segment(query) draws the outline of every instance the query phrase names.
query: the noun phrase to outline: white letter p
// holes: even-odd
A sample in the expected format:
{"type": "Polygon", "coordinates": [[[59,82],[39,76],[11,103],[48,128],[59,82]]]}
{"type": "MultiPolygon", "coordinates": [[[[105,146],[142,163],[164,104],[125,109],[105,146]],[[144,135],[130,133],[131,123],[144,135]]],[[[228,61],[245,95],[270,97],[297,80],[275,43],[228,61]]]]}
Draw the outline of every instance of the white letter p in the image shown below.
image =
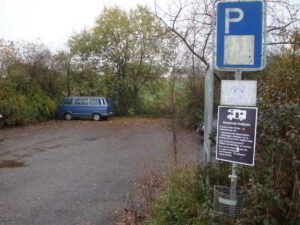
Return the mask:
{"type": "Polygon", "coordinates": [[[231,22],[240,22],[244,17],[244,12],[239,8],[226,8],[225,11],[225,34],[229,34],[229,26],[231,22]],[[239,14],[238,17],[234,18],[230,18],[230,14],[231,12],[235,12],[239,14]]]}

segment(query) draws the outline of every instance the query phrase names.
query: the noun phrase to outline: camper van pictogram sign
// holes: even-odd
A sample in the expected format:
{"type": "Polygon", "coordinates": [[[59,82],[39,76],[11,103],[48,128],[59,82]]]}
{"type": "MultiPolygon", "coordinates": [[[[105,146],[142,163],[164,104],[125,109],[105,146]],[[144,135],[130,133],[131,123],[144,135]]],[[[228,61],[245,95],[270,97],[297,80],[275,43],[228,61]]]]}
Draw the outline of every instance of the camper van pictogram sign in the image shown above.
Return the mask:
{"type": "Polygon", "coordinates": [[[256,133],[257,119],[257,107],[245,107],[223,106],[219,106],[218,111],[217,143],[216,148],[216,159],[218,160],[225,161],[247,165],[254,166],[255,150],[256,133]]]}

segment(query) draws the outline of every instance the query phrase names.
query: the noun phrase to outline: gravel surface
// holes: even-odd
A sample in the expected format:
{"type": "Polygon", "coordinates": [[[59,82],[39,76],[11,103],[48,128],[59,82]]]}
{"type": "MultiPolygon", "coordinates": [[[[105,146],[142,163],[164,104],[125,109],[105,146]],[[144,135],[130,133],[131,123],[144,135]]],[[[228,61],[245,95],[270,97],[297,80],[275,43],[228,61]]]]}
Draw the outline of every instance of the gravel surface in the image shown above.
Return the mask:
{"type": "MultiPolygon", "coordinates": [[[[79,120],[73,121],[64,121],[60,120],[41,123],[31,126],[1,129],[0,134],[0,224],[7,225],[13,224],[28,225],[89,225],[93,224],[108,225],[113,223],[114,212],[121,210],[131,185],[150,171],[157,172],[164,172],[174,164],[174,157],[172,145],[172,133],[169,127],[169,121],[164,119],[126,118],[114,118],[107,121],[96,122],[79,120]]],[[[199,141],[196,132],[179,130],[178,135],[178,161],[185,164],[196,163],[199,146],[199,141]]]]}

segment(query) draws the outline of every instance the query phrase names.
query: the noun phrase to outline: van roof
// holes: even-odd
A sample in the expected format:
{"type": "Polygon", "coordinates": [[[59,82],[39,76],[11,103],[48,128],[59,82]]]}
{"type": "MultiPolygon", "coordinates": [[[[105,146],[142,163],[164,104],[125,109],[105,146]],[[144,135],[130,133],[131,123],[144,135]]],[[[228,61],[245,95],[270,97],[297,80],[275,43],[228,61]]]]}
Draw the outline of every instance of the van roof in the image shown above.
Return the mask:
{"type": "Polygon", "coordinates": [[[64,97],[67,98],[75,98],[79,99],[88,98],[106,98],[108,97],[98,96],[70,96],[68,97],[64,97]]]}

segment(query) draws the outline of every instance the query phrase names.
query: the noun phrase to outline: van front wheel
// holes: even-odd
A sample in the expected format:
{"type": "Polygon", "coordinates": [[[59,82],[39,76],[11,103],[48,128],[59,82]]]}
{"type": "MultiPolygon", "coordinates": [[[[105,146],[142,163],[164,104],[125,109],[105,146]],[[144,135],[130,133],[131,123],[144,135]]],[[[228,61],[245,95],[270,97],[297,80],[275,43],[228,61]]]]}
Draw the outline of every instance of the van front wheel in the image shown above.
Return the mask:
{"type": "Polygon", "coordinates": [[[99,121],[101,118],[100,114],[95,113],[95,115],[94,113],[92,117],[94,121],[99,121]]]}

